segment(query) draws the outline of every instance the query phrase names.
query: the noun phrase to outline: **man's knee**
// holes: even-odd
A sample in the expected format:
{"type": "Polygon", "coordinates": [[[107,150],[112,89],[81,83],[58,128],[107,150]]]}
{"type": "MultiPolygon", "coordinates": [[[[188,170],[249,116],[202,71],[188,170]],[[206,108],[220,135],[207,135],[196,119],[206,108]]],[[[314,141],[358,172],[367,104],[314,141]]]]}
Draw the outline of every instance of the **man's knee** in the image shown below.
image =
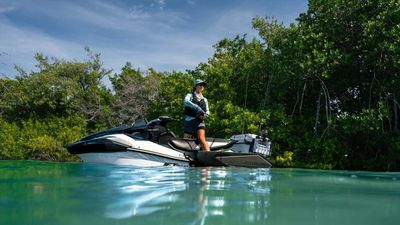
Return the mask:
{"type": "Polygon", "coordinates": [[[199,138],[205,138],[205,130],[203,129],[198,129],[197,132],[199,138]]]}

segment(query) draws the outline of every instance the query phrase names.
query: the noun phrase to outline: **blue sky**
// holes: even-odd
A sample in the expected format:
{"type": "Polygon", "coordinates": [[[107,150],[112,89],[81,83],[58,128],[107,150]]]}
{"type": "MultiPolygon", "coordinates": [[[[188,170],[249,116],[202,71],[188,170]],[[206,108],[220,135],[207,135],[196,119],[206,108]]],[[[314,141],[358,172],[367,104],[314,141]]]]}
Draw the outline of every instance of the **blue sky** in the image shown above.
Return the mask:
{"type": "Polygon", "coordinates": [[[105,67],[118,72],[127,61],[131,62],[135,68],[145,70],[151,67],[159,71],[165,71],[193,69],[201,62],[205,62],[214,53],[213,44],[224,38],[232,38],[237,35],[247,34],[250,39],[258,34],[251,28],[251,19],[256,16],[265,17],[273,17],[287,25],[294,22],[299,13],[307,11],[307,0],[171,0],[64,0],[0,0],[0,74],[14,77],[17,73],[14,69],[14,63],[28,71],[35,70],[33,55],[38,52],[50,56],[70,60],[82,60],[86,58],[84,50],[84,46],[89,46],[93,51],[101,53],[105,67]]]}

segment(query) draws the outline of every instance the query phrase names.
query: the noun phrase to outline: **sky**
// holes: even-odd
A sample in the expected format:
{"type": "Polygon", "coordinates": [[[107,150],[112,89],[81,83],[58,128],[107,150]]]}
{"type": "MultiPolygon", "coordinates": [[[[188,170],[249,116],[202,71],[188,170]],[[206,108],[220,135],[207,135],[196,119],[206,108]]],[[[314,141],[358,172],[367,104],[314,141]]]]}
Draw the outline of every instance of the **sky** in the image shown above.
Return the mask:
{"type": "Polygon", "coordinates": [[[184,71],[188,69],[194,69],[199,63],[204,62],[213,55],[214,51],[213,45],[225,38],[233,38],[237,35],[247,34],[248,38],[258,37],[257,32],[252,28],[251,21],[255,16],[266,17],[273,17],[285,25],[296,22],[298,15],[307,10],[307,0],[0,0],[0,76],[16,77],[15,64],[29,72],[36,70],[34,57],[35,53],[42,53],[50,57],[55,57],[60,59],[82,61],[87,59],[84,47],[90,47],[95,53],[100,53],[105,68],[118,72],[127,62],[131,62],[134,68],[145,70],[152,67],[158,71],[184,71]]]}

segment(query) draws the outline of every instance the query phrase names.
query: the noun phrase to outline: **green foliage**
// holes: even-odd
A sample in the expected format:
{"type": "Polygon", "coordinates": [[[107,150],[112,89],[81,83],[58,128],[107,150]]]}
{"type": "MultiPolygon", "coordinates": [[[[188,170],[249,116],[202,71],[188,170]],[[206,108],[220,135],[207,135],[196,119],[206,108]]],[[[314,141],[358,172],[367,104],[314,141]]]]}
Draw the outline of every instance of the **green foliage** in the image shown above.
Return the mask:
{"type": "Polygon", "coordinates": [[[274,71],[271,64],[271,55],[266,53],[260,41],[254,39],[250,42],[246,41],[245,36],[241,37],[237,36],[234,40],[225,39],[217,43],[214,47],[216,48],[214,57],[209,59],[209,62],[200,64],[195,70],[189,72],[195,77],[199,77],[205,79],[208,85],[207,92],[208,98],[217,100],[223,98],[231,101],[234,105],[254,110],[261,110],[267,103],[271,89],[271,84],[270,80],[273,75],[274,71]]]}
{"type": "MultiPolygon", "coordinates": [[[[187,74],[179,72],[173,71],[174,72],[160,74],[160,84],[159,95],[152,101],[152,105],[147,112],[146,117],[149,118],[157,118],[158,116],[165,115],[178,120],[178,122],[171,123],[170,127],[176,135],[181,136],[183,135],[183,113],[184,109],[183,100],[187,93],[191,93],[194,81],[193,77],[187,74]]],[[[207,92],[204,93],[207,95],[207,92]]]]}
{"type": "Polygon", "coordinates": [[[342,145],[348,161],[346,168],[356,169],[361,167],[370,170],[374,169],[385,170],[390,170],[399,166],[399,152],[397,144],[399,136],[398,131],[386,131],[385,127],[388,122],[388,111],[382,108],[383,104],[379,109],[364,109],[361,113],[350,115],[342,115],[335,119],[333,129],[334,133],[338,140],[342,145]]]}
{"type": "Polygon", "coordinates": [[[277,167],[278,166],[289,167],[293,166],[293,152],[287,151],[285,151],[283,155],[284,156],[277,156],[275,162],[277,167]]]}
{"type": "Polygon", "coordinates": [[[0,118],[0,159],[23,159],[25,155],[23,149],[22,145],[23,145],[22,141],[19,137],[19,127],[14,123],[8,123],[2,119],[0,118]]]}
{"type": "Polygon", "coordinates": [[[71,117],[66,119],[55,118],[37,119],[30,119],[26,120],[21,123],[15,122],[7,122],[3,120],[0,121],[0,142],[0,159],[34,159],[49,160],[66,161],[77,160],[77,158],[69,154],[66,149],[66,145],[71,143],[77,140],[86,134],[86,122],[80,118],[75,118],[71,117]]]}
{"type": "Polygon", "coordinates": [[[206,129],[210,136],[218,137],[222,137],[229,138],[232,134],[245,133],[253,133],[260,134],[262,125],[268,121],[269,117],[269,112],[264,110],[260,112],[253,112],[247,109],[235,105],[231,102],[223,101],[217,101],[212,104],[213,108],[213,112],[207,121],[207,126],[210,128],[206,129]]]}
{"type": "Polygon", "coordinates": [[[39,53],[35,57],[39,71],[28,74],[24,71],[20,70],[20,75],[14,80],[1,79],[0,91],[5,93],[3,100],[5,105],[0,105],[0,111],[7,120],[12,121],[25,120],[33,116],[39,118],[46,118],[54,116],[61,117],[78,116],[88,120],[88,124],[92,129],[101,125],[105,118],[110,116],[110,112],[109,105],[112,99],[112,95],[108,91],[101,80],[111,72],[102,68],[98,53],[94,54],[88,49],[89,60],[83,63],[79,62],[69,62],[54,58],[50,61],[47,57],[39,53]]]}
{"type": "Polygon", "coordinates": [[[194,79],[203,79],[208,84],[203,94],[208,98],[211,113],[206,122],[208,136],[227,137],[239,133],[257,133],[267,130],[273,143],[273,150],[271,158],[275,160],[275,166],[331,169],[400,170],[400,69],[400,1],[370,0],[361,1],[351,0],[309,0],[309,9],[298,16],[298,23],[286,27],[274,19],[257,17],[252,20],[252,27],[258,31],[260,39],[249,40],[245,35],[219,41],[214,45],[215,53],[205,62],[201,63],[193,70],[185,72],[158,72],[152,69],[141,71],[128,63],[122,68],[121,73],[110,76],[111,71],[103,68],[99,55],[86,48],[89,60],[82,62],[51,59],[41,54],[35,55],[38,71],[28,73],[18,67],[19,76],[15,79],[0,78],[0,158],[7,159],[37,158],[55,160],[72,160],[65,150],[65,145],[93,131],[123,123],[132,123],[136,117],[141,116],[152,119],[164,114],[180,121],[170,125],[172,129],[179,137],[182,133],[183,97],[192,91],[194,79]],[[101,80],[108,76],[113,87],[107,88],[101,80]]]}
{"type": "Polygon", "coordinates": [[[131,124],[139,117],[143,118],[148,110],[151,108],[156,99],[158,99],[160,88],[160,83],[162,78],[162,74],[156,72],[155,70],[151,69],[146,73],[142,73],[139,69],[137,70],[133,69],[131,64],[127,63],[122,69],[121,74],[117,74],[109,78],[112,84],[115,92],[115,99],[112,105],[112,112],[115,116],[111,118],[111,124],[131,124]]]}
{"type": "Polygon", "coordinates": [[[395,145],[390,144],[398,137],[399,95],[395,87],[399,86],[399,71],[398,50],[395,46],[399,39],[399,1],[353,1],[333,0],[327,1],[309,0],[309,10],[298,17],[298,24],[285,28],[274,20],[258,18],[253,19],[253,27],[258,30],[266,45],[274,54],[274,58],[281,69],[282,74],[278,75],[276,83],[286,87],[279,90],[285,114],[291,117],[288,128],[277,135],[271,132],[277,144],[274,153],[283,158],[285,150],[293,152],[293,160],[296,166],[318,168],[338,168],[388,170],[398,168],[399,160],[395,145]]]}

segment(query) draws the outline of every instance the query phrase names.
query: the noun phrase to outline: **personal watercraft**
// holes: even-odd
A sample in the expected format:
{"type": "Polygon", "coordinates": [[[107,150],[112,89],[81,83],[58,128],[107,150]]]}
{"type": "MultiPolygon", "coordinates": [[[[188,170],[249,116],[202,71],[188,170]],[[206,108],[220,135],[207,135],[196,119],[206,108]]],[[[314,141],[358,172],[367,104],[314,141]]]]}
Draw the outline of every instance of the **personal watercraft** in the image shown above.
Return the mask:
{"type": "Polygon", "coordinates": [[[85,162],[137,166],[141,167],[174,165],[179,166],[234,166],[256,168],[268,168],[272,166],[268,159],[271,144],[266,136],[262,137],[252,134],[246,134],[234,135],[229,139],[207,138],[211,151],[204,151],[200,150],[198,143],[195,139],[189,139],[177,138],[172,131],[167,128],[167,123],[175,120],[169,117],[163,116],[148,122],[144,119],[137,120],[131,125],[125,125],[100,132],[87,136],[76,142],[67,146],[68,151],[72,154],[76,154],[85,162]]]}

